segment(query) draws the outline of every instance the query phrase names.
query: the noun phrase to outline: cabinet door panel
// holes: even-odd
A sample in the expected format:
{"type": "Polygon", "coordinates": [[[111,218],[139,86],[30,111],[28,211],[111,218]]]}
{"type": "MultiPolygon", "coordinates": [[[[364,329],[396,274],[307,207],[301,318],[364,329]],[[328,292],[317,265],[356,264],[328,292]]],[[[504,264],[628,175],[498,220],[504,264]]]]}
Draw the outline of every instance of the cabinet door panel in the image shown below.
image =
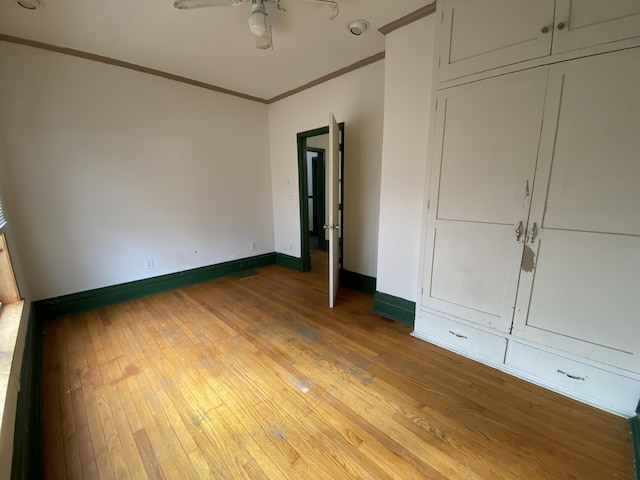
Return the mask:
{"type": "Polygon", "coordinates": [[[503,224],[511,224],[514,220],[514,207],[521,199],[527,187],[526,181],[534,164],[538,146],[545,91],[546,72],[543,68],[533,71],[448,90],[442,97],[442,107],[446,110],[442,146],[442,160],[438,201],[438,219],[473,221],[503,224]]]}
{"type": "Polygon", "coordinates": [[[444,221],[439,223],[435,236],[430,296],[432,297],[431,307],[436,310],[443,310],[458,316],[462,316],[479,323],[502,330],[507,330],[510,325],[510,321],[503,325],[499,320],[502,314],[505,289],[505,278],[511,277],[513,263],[518,261],[516,252],[515,257],[504,254],[513,250],[514,238],[512,225],[500,226],[470,222],[450,222],[444,221]]]}
{"type": "Polygon", "coordinates": [[[546,229],[541,234],[536,257],[535,284],[531,296],[526,326],[547,331],[630,353],[638,350],[640,297],[637,293],[640,282],[640,237],[577,232],[546,229]]]}
{"type": "Polygon", "coordinates": [[[638,49],[591,57],[585,61],[569,62],[565,75],[556,69],[562,80],[562,94],[557,123],[552,169],[543,227],[548,228],[640,235],[640,160],[640,105],[638,101],[640,74],[640,54],[638,49]]]}
{"type": "Polygon", "coordinates": [[[426,258],[422,306],[507,332],[511,327],[522,249],[522,235],[518,241],[515,229],[521,222],[526,225],[536,163],[548,68],[544,67],[444,90],[439,92],[431,183],[429,216],[427,222],[426,258]]]}
{"type": "Polygon", "coordinates": [[[528,245],[534,255],[533,268],[521,272],[514,326],[514,334],[621,368],[636,369],[640,352],[640,298],[637,293],[640,282],[640,170],[638,162],[640,118],[640,49],[636,48],[554,65],[550,71],[545,116],[529,224],[539,227],[535,241],[528,245]]]}
{"type": "Polygon", "coordinates": [[[550,54],[553,25],[554,0],[487,0],[482,2],[463,0],[449,0],[444,2],[442,13],[442,27],[440,31],[440,60],[439,81],[446,80],[550,54]],[[546,34],[541,31],[546,25],[549,29],[546,34]]]}
{"type": "Polygon", "coordinates": [[[640,36],[640,2],[636,0],[557,0],[556,4],[555,27],[552,53],[559,53],[586,47],[625,39],[640,36]],[[558,30],[557,26],[560,22],[565,24],[564,28],[558,30]]]}

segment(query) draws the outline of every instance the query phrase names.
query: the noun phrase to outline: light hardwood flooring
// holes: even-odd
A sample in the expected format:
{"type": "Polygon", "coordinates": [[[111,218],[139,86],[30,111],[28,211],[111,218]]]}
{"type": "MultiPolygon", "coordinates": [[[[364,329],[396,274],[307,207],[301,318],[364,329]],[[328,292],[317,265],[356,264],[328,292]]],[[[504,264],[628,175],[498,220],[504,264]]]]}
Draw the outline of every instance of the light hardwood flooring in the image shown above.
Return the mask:
{"type": "Polygon", "coordinates": [[[373,298],[342,287],[334,311],[327,308],[325,262],[321,253],[314,256],[314,272],[300,274],[275,266],[262,269],[254,277],[229,277],[50,322],[45,325],[43,418],[45,470],[47,478],[258,479],[633,479],[632,458],[626,420],[595,410],[409,336],[411,328],[370,313],[373,298]]]}

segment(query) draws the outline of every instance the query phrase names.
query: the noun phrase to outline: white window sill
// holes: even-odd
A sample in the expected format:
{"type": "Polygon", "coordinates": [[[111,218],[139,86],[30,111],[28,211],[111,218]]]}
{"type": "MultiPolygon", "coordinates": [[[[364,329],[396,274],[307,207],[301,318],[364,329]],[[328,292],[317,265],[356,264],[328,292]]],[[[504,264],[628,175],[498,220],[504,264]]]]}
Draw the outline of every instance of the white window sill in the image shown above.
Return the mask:
{"type": "MultiPolygon", "coordinates": [[[[2,305],[0,312],[0,425],[3,425],[3,419],[5,412],[5,407],[9,386],[12,376],[12,366],[14,359],[14,354],[24,305],[24,301],[16,302],[2,305]]],[[[19,383],[20,372],[14,372],[13,378],[19,383]]],[[[20,384],[15,384],[17,390],[20,384]]]]}

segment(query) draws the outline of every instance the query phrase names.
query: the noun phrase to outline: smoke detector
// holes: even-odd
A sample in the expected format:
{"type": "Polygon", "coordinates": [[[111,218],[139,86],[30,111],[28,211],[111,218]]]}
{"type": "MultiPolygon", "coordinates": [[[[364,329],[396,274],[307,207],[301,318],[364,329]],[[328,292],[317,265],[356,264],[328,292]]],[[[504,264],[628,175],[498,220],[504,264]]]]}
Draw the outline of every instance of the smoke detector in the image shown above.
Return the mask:
{"type": "Polygon", "coordinates": [[[44,6],[44,2],[41,0],[15,0],[18,5],[23,8],[29,10],[35,10],[44,6]]]}
{"type": "Polygon", "coordinates": [[[350,33],[355,36],[359,36],[363,34],[369,27],[369,23],[364,20],[354,20],[347,25],[347,28],[350,33]]]}

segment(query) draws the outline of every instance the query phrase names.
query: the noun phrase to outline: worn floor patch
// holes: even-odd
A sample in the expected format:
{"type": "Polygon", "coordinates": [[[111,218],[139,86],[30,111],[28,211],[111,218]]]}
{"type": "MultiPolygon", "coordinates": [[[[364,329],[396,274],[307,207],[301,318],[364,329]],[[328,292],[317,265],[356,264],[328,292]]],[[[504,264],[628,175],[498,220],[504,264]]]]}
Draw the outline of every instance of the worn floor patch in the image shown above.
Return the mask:
{"type": "Polygon", "coordinates": [[[248,278],[256,276],[261,274],[257,270],[251,269],[253,270],[247,270],[233,275],[234,278],[242,280],[248,278]]]}
{"type": "Polygon", "coordinates": [[[300,381],[295,381],[293,382],[297,389],[306,394],[310,391],[312,387],[312,383],[307,380],[298,380],[300,381]]]}
{"type": "Polygon", "coordinates": [[[319,331],[313,328],[302,327],[296,330],[305,340],[311,342],[315,341],[323,337],[322,333],[319,331]]]}

